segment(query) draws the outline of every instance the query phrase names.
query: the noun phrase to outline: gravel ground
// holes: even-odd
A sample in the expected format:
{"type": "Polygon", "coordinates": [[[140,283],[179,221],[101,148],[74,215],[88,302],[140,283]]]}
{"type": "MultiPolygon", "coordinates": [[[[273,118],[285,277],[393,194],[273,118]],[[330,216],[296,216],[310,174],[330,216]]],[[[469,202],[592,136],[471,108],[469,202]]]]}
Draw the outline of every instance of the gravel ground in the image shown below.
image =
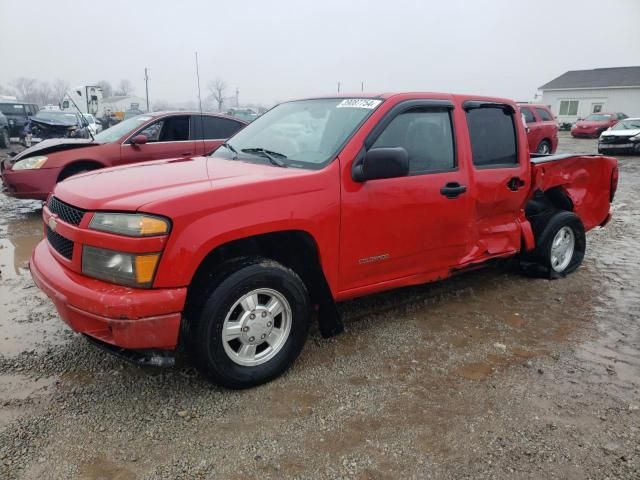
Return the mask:
{"type": "MultiPolygon", "coordinates": [[[[268,385],[248,391],[227,391],[208,384],[183,360],[174,369],[160,370],[137,368],[92,347],[62,324],[49,300],[34,286],[25,267],[30,252],[41,234],[39,202],[19,202],[0,195],[0,479],[22,479],[353,478],[536,479],[545,478],[584,479],[640,478],[640,204],[640,157],[623,157],[614,219],[607,228],[589,233],[585,263],[574,275],[559,281],[533,280],[501,268],[478,271],[435,284],[399,290],[341,304],[348,332],[330,340],[313,332],[300,359],[286,375],[268,385]]],[[[595,152],[595,142],[561,136],[560,152],[595,152]]]]}

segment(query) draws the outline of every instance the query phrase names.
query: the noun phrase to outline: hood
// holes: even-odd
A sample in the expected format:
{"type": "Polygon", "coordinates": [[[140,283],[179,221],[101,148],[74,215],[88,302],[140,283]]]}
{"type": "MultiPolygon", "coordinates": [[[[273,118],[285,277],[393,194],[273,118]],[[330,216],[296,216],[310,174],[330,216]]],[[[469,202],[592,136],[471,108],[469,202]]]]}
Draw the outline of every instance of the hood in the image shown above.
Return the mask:
{"type": "Polygon", "coordinates": [[[194,157],[186,159],[174,159],[103,169],[72,177],[57,184],[53,194],[63,201],[83,209],[94,210],[135,211],[150,203],[165,201],[175,198],[186,198],[190,195],[200,192],[237,186],[282,177],[303,175],[309,171],[291,168],[281,168],[268,165],[221,159],[212,157],[194,157]]]}
{"type": "Polygon", "coordinates": [[[52,139],[44,140],[33,146],[24,150],[16,155],[12,159],[12,163],[16,161],[36,155],[43,155],[59,151],[85,147],[98,145],[90,139],[77,139],[61,138],[59,139],[52,139]]]}
{"type": "Polygon", "coordinates": [[[626,129],[624,130],[608,130],[604,132],[603,132],[602,136],[618,136],[629,137],[633,136],[638,135],[640,134],[640,129],[626,129]]]}

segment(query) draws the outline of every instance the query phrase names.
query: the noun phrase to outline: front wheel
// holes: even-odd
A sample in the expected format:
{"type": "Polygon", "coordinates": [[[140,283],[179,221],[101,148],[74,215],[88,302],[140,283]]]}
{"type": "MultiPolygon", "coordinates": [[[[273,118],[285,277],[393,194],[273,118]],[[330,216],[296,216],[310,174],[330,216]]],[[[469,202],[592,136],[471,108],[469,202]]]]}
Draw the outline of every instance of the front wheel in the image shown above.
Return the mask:
{"type": "Polygon", "coordinates": [[[579,267],[583,260],[586,248],[586,237],[584,227],[581,220],[573,212],[561,211],[550,217],[547,222],[542,225],[533,224],[536,241],[536,248],[525,255],[521,262],[522,269],[527,274],[531,276],[549,278],[561,278],[574,271],[579,267]]]}
{"type": "Polygon", "coordinates": [[[270,381],[285,372],[293,363],[300,353],[306,340],[310,321],[310,301],[306,287],[298,275],[290,269],[274,261],[263,259],[254,259],[235,264],[233,268],[213,279],[208,291],[202,291],[201,307],[195,308],[188,320],[187,340],[191,355],[200,371],[214,382],[226,387],[236,389],[252,387],[270,381]]]}

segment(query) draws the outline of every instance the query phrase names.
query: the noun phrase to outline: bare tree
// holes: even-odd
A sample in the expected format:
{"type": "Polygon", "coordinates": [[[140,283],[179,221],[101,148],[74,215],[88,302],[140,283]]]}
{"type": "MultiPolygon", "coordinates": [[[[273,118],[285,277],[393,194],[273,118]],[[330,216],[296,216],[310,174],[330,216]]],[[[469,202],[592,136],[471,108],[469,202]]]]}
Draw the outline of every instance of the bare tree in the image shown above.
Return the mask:
{"type": "Polygon", "coordinates": [[[63,101],[64,96],[69,89],[70,88],[69,84],[66,80],[60,79],[56,79],[53,84],[52,91],[52,103],[59,104],[63,101]]]}
{"type": "Polygon", "coordinates": [[[105,98],[113,96],[113,90],[112,86],[109,82],[105,80],[101,80],[95,84],[102,89],[103,97],[105,98]]]}
{"type": "Polygon", "coordinates": [[[36,101],[42,106],[52,103],[53,93],[52,86],[46,81],[41,81],[37,84],[35,92],[36,101]]]}
{"type": "Polygon", "coordinates": [[[13,81],[13,85],[15,88],[17,93],[17,97],[21,100],[27,102],[35,102],[36,98],[37,80],[32,78],[21,77],[13,81]]]}
{"type": "Polygon", "coordinates": [[[132,84],[129,80],[125,79],[124,79],[120,81],[120,82],[117,89],[114,93],[116,94],[114,95],[125,96],[129,95],[134,92],[134,88],[132,84]]]}
{"type": "Polygon", "coordinates": [[[221,111],[224,101],[224,96],[227,86],[225,82],[220,78],[218,78],[208,84],[208,88],[211,93],[210,95],[215,101],[217,103],[218,111],[221,111]]]}

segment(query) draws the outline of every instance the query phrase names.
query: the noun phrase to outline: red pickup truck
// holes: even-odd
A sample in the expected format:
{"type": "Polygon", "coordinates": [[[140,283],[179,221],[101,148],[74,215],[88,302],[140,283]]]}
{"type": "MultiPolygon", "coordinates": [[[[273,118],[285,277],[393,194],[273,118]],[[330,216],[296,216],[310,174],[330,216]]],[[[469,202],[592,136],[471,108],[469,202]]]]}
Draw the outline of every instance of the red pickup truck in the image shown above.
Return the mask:
{"type": "Polygon", "coordinates": [[[215,382],[235,389],[259,385],[285,372],[304,346],[310,322],[317,317],[321,333],[327,337],[343,330],[336,302],[399,287],[433,281],[501,259],[516,258],[525,273],[550,278],[562,277],[578,268],[585,253],[585,232],[608,221],[619,174],[615,158],[596,155],[529,156],[526,131],[515,103],[505,99],[430,93],[406,93],[364,97],[314,98],[282,103],[244,128],[209,156],[158,161],[82,174],[58,184],[43,210],[46,238],[36,247],[29,265],[36,284],[50,296],[64,321],[102,347],[142,363],[171,364],[171,351],[183,346],[202,372],[215,382]]]}

